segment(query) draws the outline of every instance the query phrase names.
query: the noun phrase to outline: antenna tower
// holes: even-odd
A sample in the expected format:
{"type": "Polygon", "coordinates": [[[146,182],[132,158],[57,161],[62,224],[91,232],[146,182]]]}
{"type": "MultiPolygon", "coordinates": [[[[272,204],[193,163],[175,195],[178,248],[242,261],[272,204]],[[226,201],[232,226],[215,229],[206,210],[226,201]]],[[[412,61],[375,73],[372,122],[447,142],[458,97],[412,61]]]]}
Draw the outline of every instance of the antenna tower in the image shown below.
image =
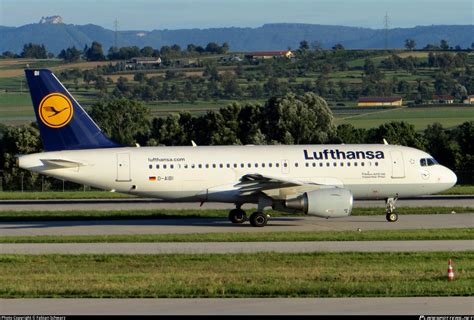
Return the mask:
{"type": "Polygon", "coordinates": [[[118,21],[117,17],[114,21],[114,44],[115,48],[118,48],[118,21]]]}
{"type": "Polygon", "coordinates": [[[384,42],[385,50],[389,49],[388,48],[388,42],[389,24],[389,17],[387,11],[384,17],[384,33],[385,31],[384,38],[384,42]]]}

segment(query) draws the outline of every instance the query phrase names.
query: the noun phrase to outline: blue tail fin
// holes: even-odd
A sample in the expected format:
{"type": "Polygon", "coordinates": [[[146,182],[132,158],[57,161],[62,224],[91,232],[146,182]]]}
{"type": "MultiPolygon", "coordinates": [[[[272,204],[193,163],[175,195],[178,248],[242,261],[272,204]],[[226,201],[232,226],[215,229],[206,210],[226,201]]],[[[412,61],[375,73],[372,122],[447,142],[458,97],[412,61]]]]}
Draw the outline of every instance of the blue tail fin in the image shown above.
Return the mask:
{"type": "Polygon", "coordinates": [[[50,70],[43,69],[39,70],[25,70],[27,80],[43,144],[45,151],[72,150],[119,147],[121,146],[111,140],[105,135],[57,78],[50,70]]]}

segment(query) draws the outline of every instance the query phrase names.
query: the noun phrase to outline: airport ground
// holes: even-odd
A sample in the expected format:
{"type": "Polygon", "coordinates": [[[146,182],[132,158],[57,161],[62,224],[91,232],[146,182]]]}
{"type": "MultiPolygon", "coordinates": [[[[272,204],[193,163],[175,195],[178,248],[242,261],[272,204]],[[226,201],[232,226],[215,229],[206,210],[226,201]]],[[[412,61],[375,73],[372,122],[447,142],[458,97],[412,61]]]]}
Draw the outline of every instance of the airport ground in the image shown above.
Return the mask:
{"type": "MultiPolygon", "coordinates": [[[[399,201],[399,205],[415,211],[434,204],[449,211],[453,208],[466,208],[455,213],[433,214],[403,214],[395,224],[387,222],[384,215],[360,215],[339,219],[325,219],[301,216],[274,216],[266,228],[254,228],[247,225],[232,225],[224,217],[99,220],[1,221],[0,228],[3,238],[80,237],[112,237],[106,241],[90,241],[96,243],[53,243],[48,239],[43,243],[7,243],[0,244],[1,309],[7,313],[27,313],[85,314],[339,314],[472,314],[474,302],[472,295],[473,271],[473,255],[474,202],[471,196],[449,198],[399,201]],[[314,238],[309,241],[258,241],[258,237],[273,236],[277,233],[295,235],[322,234],[344,235],[345,241],[318,241],[314,238]],[[151,236],[160,237],[214,237],[203,242],[143,241],[113,241],[114,237],[146,237],[151,236]],[[252,242],[218,241],[223,234],[256,236],[252,242]],[[455,262],[456,280],[451,282],[446,279],[447,261],[450,257],[455,262]],[[365,235],[373,232],[379,234],[367,241],[350,240],[351,235],[365,235]],[[400,240],[404,237],[410,239],[410,233],[419,235],[413,240],[400,240]],[[383,240],[384,234],[387,239],[398,233],[396,240],[383,240]],[[53,297],[69,299],[40,299],[53,297]]],[[[1,203],[0,212],[19,213],[27,207],[30,211],[47,209],[65,215],[76,212],[80,208],[103,213],[113,208],[128,209],[138,207],[145,212],[186,207],[182,204],[165,204],[145,199],[121,199],[86,203],[82,201],[34,201],[28,205],[24,202],[1,203]],[[73,206],[72,212],[63,208],[73,206]]],[[[366,202],[360,205],[383,210],[383,202],[366,202]]],[[[225,205],[205,205],[204,210],[224,211],[225,205]]]]}

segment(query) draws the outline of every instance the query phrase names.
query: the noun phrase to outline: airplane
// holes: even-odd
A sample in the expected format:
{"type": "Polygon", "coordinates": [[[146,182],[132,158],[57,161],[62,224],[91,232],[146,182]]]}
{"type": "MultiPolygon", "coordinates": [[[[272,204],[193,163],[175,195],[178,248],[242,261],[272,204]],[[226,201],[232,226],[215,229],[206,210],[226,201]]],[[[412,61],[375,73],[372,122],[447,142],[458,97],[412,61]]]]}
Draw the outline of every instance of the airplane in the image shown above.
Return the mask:
{"type": "Polygon", "coordinates": [[[193,142],[192,146],[129,147],[120,145],[108,138],[52,72],[46,69],[27,69],[25,72],[45,152],[18,156],[18,165],[22,168],[45,175],[107,190],[160,199],[171,202],[221,202],[234,204],[236,208],[229,211],[229,221],[237,224],[249,221],[253,227],[264,227],[270,218],[263,210],[269,207],[282,212],[298,213],[325,218],[345,217],[351,215],[354,199],[386,199],[386,220],[393,222],[398,220],[395,203],[397,199],[438,193],[455,185],[457,177],[451,170],[437,163],[435,159],[426,152],[409,147],[386,144],[276,145],[266,145],[198,146],[193,142]],[[257,205],[257,210],[248,217],[241,206],[248,203],[257,205]]]}

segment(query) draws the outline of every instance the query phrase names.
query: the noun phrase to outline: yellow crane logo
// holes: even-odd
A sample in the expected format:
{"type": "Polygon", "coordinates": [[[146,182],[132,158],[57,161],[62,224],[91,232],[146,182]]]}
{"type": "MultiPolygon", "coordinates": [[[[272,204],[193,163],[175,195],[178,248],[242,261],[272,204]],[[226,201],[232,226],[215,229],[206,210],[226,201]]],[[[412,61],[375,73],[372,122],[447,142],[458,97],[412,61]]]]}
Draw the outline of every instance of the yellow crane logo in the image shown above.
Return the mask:
{"type": "Polygon", "coordinates": [[[69,123],[72,118],[73,114],[73,108],[72,103],[69,98],[64,95],[60,93],[55,92],[48,95],[43,98],[40,104],[39,109],[39,115],[42,122],[49,127],[54,128],[59,128],[63,127],[69,123]]]}

